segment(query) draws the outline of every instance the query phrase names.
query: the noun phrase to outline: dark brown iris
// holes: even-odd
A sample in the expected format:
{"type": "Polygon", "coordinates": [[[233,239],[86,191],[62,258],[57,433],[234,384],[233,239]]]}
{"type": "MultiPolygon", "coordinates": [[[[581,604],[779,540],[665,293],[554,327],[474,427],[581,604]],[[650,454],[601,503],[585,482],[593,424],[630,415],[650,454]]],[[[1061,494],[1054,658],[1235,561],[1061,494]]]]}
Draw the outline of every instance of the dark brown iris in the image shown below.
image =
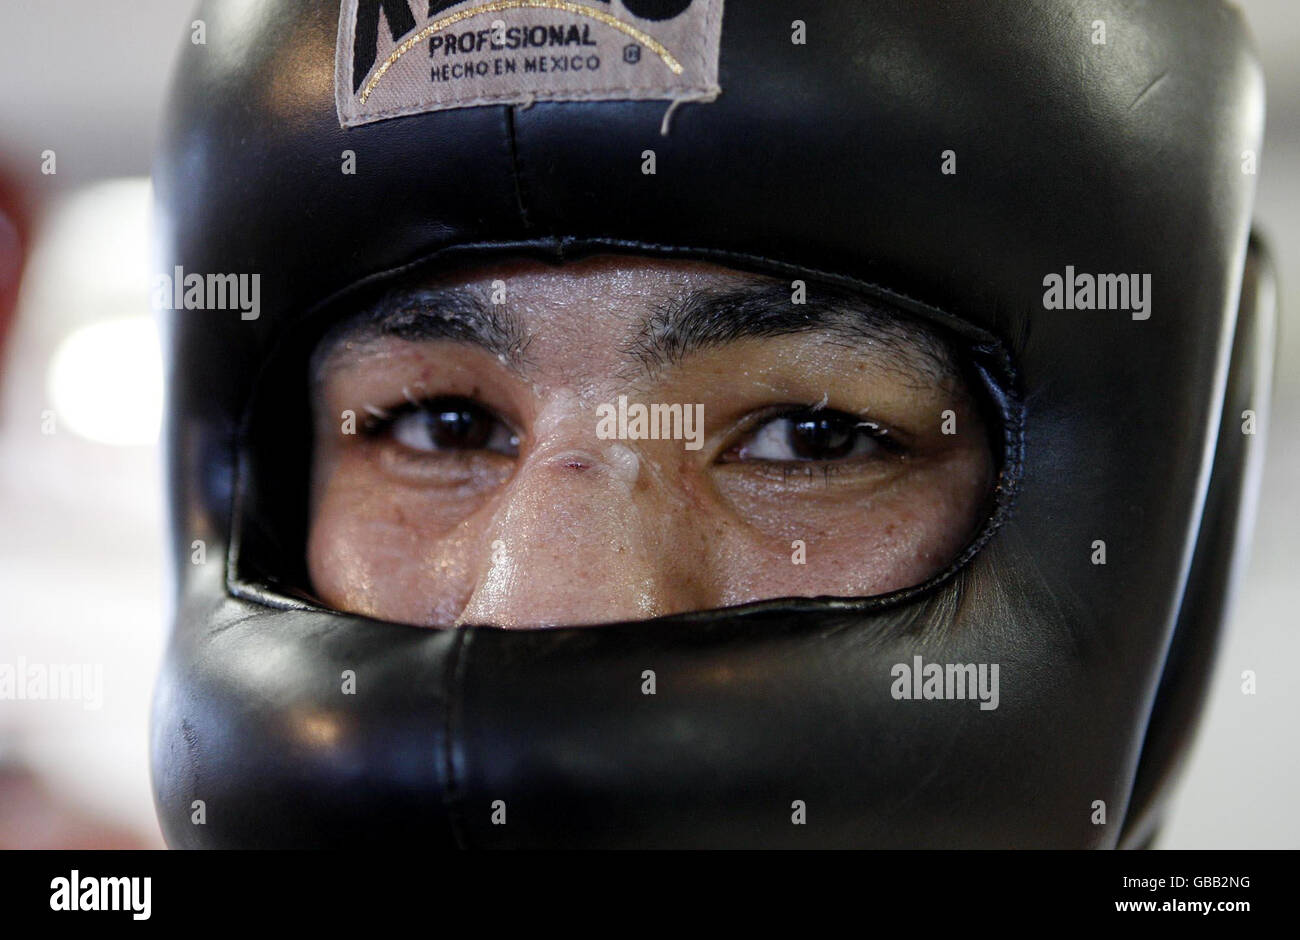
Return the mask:
{"type": "Polygon", "coordinates": [[[809,413],[791,416],[790,420],[789,443],[793,452],[802,459],[813,460],[831,460],[844,457],[852,451],[857,439],[856,419],[844,413],[829,412],[825,413],[809,413]]]}
{"type": "Polygon", "coordinates": [[[456,449],[475,450],[484,448],[491,436],[495,420],[489,412],[466,398],[438,398],[424,404],[422,411],[430,439],[439,449],[456,449]]]}

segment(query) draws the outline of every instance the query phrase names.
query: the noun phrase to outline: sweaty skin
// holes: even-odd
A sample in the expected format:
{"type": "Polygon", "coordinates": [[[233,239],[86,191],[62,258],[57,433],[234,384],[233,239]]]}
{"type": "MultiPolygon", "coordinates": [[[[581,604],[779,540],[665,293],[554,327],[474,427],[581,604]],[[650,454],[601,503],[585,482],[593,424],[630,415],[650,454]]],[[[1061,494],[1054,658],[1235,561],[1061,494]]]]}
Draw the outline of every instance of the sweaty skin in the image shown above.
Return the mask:
{"type": "Polygon", "coordinates": [[[336,609],[419,625],[486,624],[518,628],[638,619],[786,596],[871,596],[920,583],[952,561],[982,521],[994,473],[985,426],[947,346],[919,326],[849,339],[829,327],[677,345],[657,361],[646,353],[647,320],[692,292],[717,293],[776,282],[703,263],[600,257],[556,268],[529,261],[476,269],[434,286],[462,288],[514,323],[517,342],[504,352],[464,339],[360,328],[321,347],[313,391],[315,430],[308,565],[316,594],[336,609]],[[676,440],[611,439],[598,433],[598,408],[616,405],[621,394],[630,403],[704,405],[699,449],[676,440]]]}

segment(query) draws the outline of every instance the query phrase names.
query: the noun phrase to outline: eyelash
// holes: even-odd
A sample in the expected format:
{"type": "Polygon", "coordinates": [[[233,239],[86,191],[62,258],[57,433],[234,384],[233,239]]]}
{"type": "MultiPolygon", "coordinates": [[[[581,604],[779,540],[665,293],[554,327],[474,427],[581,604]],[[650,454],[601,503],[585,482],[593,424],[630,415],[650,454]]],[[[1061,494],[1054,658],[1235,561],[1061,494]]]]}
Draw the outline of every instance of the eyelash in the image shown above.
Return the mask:
{"type": "Polygon", "coordinates": [[[369,438],[378,438],[389,432],[394,424],[401,418],[414,412],[424,406],[426,402],[417,401],[384,408],[375,408],[371,406],[366,406],[366,412],[362,418],[360,425],[360,430],[362,435],[369,438]]]}
{"type": "MultiPolygon", "coordinates": [[[[361,423],[361,433],[366,438],[372,440],[393,436],[399,423],[409,417],[423,413],[432,414],[457,408],[479,411],[509,433],[511,446],[518,447],[519,434],[494,411],[473,398],[459,395],[435,395],[416,400],[408,399],[399,404],[383,408],[367,408],[367,413],[361,423]]],[[[449,452],[464,453],[465,449],[449,448],[449,452]]],[[[448,452],[432,450],[428,453],[448,452]]],[[[409,450],[420,451],[418,447],[409,450]]]]}
{"type": "MultiPolygon", "coordinates": [[[[770,407],[748,417],[737,431],[742,440],[723,451],[724,458],[737,453],[742,446],[775,421],[807,416],[841,416],[853,420],[855,428],[878,445],[890,456],[901,456],[908,450],[891,429],[872,421],[858,420],[850,413],[822,406],[811,407],[807,405],[784,404],[770,407]]],[[[849,460],[817,460],[795,461],[766,460],[762,458],[750,458],[748,462],[790,466],[787,475],[799,471],[800,466],[820,465],[829,469],[830,475],[842,472],[849,460]]],[[[746,462],[740,460],[728,462],[746,462]]]]}
{"type": "MultiPolygon", "coordinates": [[[[752,463],[786,467],[785,477],[801,471],[811,476],[813,466],[821,466],[826,477],[843,472],[845,465],[854,462],[851,458],[809,459],[776,459],[760,457],[740,458],[739,453],[742,448],[756,440],[758,435],[776,421],[809,416],[840,417],[853,421],[854,428],[884,450],[890,456],[902,455],[906,449],[891,430],[875,422],[855,420],[855,416],[839,410],[805,405],[784,404],[770,407],[748,417],[737,431],[740,440],[722,452],[720,463],[752,463]]],[[[467,405],[483,412],[511,432],[513,443],[517,444],[519,436],[510,425],[489,408],[468,397],[444,395],[405,401],[395,406],[369,409],[361,424],[361,432],[367,439],[377,439],[392,435],[396,426],[402,419],[423,411],[432,413],[440,402],[445,406],[467,405]]]]}

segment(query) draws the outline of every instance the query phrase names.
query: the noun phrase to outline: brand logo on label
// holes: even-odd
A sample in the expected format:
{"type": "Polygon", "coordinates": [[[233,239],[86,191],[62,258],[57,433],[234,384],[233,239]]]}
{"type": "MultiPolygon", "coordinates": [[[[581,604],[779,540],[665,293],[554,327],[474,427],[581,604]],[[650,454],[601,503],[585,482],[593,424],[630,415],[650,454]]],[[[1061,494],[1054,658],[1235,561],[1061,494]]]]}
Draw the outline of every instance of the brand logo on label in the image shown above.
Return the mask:
{"type": "Polygon", "coordinates": [[[335,97],[341,126],[351,126],[409,114],[489,104],[560,100],[657,99],[707,101],[718,96],[718,62],[723,0],[371,0],[342,0],[335,68],[335,97]]]}

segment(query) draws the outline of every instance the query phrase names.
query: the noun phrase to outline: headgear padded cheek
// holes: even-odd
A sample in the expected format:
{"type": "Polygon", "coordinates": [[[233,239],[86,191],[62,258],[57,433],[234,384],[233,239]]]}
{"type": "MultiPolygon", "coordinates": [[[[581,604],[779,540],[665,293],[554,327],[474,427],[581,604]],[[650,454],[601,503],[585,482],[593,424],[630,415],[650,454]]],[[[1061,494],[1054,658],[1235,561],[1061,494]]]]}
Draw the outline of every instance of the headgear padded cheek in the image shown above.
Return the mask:
{"type": "Polygon", "coordinates": [[[1272,324],[1268,275],[1246,256],[1263,104],[1262,80],[1239,14],[1217,0],[1096,0],[1085,15],[1067,5],[805,0],[794,25],[786,3],[600,0],[544,10],[398,0],[207,2],[207,44],[183,51],[156,174],[160,272],[259,276],[259,311],[180,309],[170,315],[169,449],[178,598],[173,639],[156,695],[153,754],[159,813],[171,846],[271,846],[409,842],[470,846],[1111,846],[1144,843],[1156,829],[1169,780],[1193,726],[1248,523],[1261,435],[1240,433],[1245,410],[1264,418],[1272,324]],[[1004,441],[1000,509],[962,565],[919,589],[866,600],[788,600],[589,629],[428,631],[327,611],[299,595],[308,438],[272,364],[363,293],[420,267],[465,265],[509,253],[563,260],[597,252],[700,258],[735,268],[848,285],[964,334],[997,390],[1004,441]],[[477,76],[478,61],[582,53],[618,68],[477,76]],[[537,15],[563,25],[558,48],[525,48],[537,15]],[[527,29],[515,50],[494,45],[495,19],[527,29]],[[291,432],[273,446],[257,430],[275,407],[291,432]],[[458,64],[473,93],[435,85],[458,64]],[[956,677],[991,695],[945,697],[956,677]]]}

